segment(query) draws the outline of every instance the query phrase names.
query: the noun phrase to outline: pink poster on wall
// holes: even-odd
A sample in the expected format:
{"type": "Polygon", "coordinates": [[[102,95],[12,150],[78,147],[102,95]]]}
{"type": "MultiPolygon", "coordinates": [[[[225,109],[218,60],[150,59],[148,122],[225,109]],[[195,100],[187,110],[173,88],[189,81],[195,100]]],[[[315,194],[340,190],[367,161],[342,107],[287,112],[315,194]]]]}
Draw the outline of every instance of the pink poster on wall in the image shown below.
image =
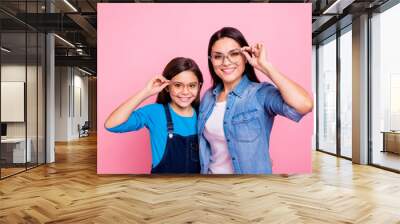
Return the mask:
{"type": "Polygon", "coordinates": [[[268,174],[273,173],[311,173],[311,144],[313,129],[313,116],[306,95],[312,100],[311,74],[311,4],[268,4],[264,3],[206,4],[150,4],[146,3],[122,4],[99,3],[98,8],[98,139],[97,170],[98,174],[148,174],[167,167],[189,166],[194,167],[190,173],[238,173],[268,174]],[[165,88],[165,93],[171,102],[167,107],[155,104],[158,92],[155,87],[165,88]],[[170,140],[167,124],[166,108],[173,120],[173,136],[170,140]],[[197,98],[197,93],[202,100],[198,110],[186,110],[197,98]],[[169,80],[158,77],[172,71],[178,71],[169,80]],[[179,70],[180,63],[185,66],[192,62],[190,70],[179,70]],[[254,71],[261,83],[254,82],[250,70],[254,71]],[[248,44],[248,49],[239,42],[243,36],[248,44]],[[112,119],[107,119],[125,102],[124,108],[114,113],[112,119]],[[233,94],[223,96],[224,89],[233,94]],[[293,91],[293,83],[301,88],[293,91]],[[199,80],[199,70],[204,80],[199,80]],[[185,59],[172,61],[178,57],[185,59]],[[216,79],[218,85],[212,86],[216,79]],[[129,106],[136,106],[129,111],[129,106]]]}

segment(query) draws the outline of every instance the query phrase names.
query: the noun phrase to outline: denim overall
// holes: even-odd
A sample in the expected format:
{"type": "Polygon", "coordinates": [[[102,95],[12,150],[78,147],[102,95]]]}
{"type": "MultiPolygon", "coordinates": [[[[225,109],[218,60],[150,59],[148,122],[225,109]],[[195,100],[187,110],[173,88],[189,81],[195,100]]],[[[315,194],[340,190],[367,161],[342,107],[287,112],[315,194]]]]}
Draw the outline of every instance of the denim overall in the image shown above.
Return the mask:
{"type": "Polygon", "coordinates": [[[166,147],[162,158],[158,165],[151,170],[151,174],[162,173],[200,173],[199,151],[198,144],[198,138],[197,134],[188,136],[183,136],[173,133],[173,124],[170,111],[168,105],[163,105],[166,115],[167,121],[167,125],[168,133],[166,147]]]}

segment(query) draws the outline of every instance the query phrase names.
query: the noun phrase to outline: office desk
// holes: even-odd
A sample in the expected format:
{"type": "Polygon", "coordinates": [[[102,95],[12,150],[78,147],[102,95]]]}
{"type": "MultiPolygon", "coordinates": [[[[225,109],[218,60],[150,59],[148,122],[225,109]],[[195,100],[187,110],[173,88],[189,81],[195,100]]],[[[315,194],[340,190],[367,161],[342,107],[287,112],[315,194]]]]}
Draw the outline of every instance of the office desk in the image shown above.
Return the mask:
{"type": "Polygon", "coordinates": [[[390,152],[400,154],[400,131],[384,131],[380,133],[383,133],[383,151],[381,152],[390,152]]]}
{"type": "Polygon", "coordinates": [[[20,163],[31,162],[31,148],[32,142],[30,138],[27,138],[27,143],[26,152],[25,149],[25,138],[7,138],[5,139],[1,139],[1,154],[2,158],[6,160],[6,162],[13,163],[20,163]]]}

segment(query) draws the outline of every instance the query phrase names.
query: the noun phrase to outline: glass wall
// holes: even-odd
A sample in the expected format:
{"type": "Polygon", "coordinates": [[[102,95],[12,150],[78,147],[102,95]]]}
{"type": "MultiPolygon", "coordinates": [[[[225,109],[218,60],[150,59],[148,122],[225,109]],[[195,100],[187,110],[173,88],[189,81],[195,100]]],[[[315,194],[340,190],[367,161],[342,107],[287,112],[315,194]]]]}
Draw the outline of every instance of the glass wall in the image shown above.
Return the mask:
{"type": "Polygon", "coordinates": [[[318,95],[318,149],[324,151],[336,154],[336,54],[336,37],[335,35],[330,38],[319,45],[317,52],[318,56],[318,95]]]}
{"type": "Polygon", "coordinates": [[[320,43],[317,52],[317,71],[318,99],[317,117],[318,133],[317,146],[319,150],[340,156],[346,158],[351,159],[352,155],[352,26],[350,25],[337,32],[338,36],[334,35],[320,43]]]}
{"type": "Polygon", "coordinates": [[[44,33],[38,33],[38,53],[37,76],[37,100],[38,104],[37,109],[37,148],[37,160],[38,164],[45,164],[46,153],[45,148],[46,150],[45,139],[45,123],[46,125],[45,116],[46,106],[45,102],[46,96],[45,97],[46,91],[46,86],[45,82],[46,80],[45,76],[46,56],[46,39],[44,33]]]}
{"type": "Polygon", "coordinates": [[[400,20],[400,4],[397,5],[381,13],[373,15],[371,19],[371,38],[372,42],[371,55],[372,64],[371,79],[371,94],[370,105],[371,126],[372,153],[371,158],[373,164],[397,170],[400,170],[400,65],[399,61],[400,43],[400,32],[398,32],[398,24],[400,20]]]}
{"type": "MultiPolygon", "coordinates": [[[[17,19],[11,14],[0,12],[0,35],[1,55],[0,59],[1,71],[0,79],[1,83],[1,104],[0,108],[1,114],[1,132],[0,157],[0,179],[39,165],[45,162],[45,71],[44,67],[45,63],[45,35],[31,26],[17,19]]],[[[39,1],[32,1],[28,2],[19,0],[18,4],[9,1],[0,3],[0,7],[7,7],[7,9],[15,9],[18,16],[26,12],[33,13],[43,12],[43,8],[39,1]]]]}
{"type": "Polygon", "coordinates": [[[340,43],[340,103],[340,155],[349,158],[353,157],[352,156],[352,37],[351,26],[349,26],[343,30],[339,39],[340,43]]]}
{"type": "Polygon", "coordinates": [[[1,173],[2,177],[17,173],[25,170],[26,159],[30,157],[30,152],[26,153],[26,129],[25,106],[26,82],[26,36],[24,31],[19,33],[1,33],[1,40],[2,51],[1,62],[1,117],[2,134],[1,141],[1,162],[2,160],[1,173]]]}
{"type": "MultiPolygon", "coordinates": [[[[316,102],[317,96],[317,83],[316,85],[317,77],[317,70],[317,49],[316,45],[312,45],[312,85],[313,101],[316,102]]],[[[312,111],[313,113],[313,121],[314,119],[313,126],[312,146],[313,151],[317,149],[317,143],[316,139],[317,133],[317,114],[318,110],[316,108],[312,111]]],[[[315,102],[315,107],[317,107],[317,105],[315,102]]]]}

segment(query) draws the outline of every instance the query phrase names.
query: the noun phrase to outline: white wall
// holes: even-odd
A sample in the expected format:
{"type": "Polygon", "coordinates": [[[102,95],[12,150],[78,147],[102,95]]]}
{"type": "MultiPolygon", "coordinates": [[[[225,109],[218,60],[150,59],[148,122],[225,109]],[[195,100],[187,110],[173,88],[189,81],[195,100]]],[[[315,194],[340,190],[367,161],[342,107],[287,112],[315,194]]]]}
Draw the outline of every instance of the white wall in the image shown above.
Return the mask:
{"type": "MultiPolygon", "coordinates": [[[[44,163],[44,147],[45,143],[44,134],[45,134],[44,127],[45,123],[44,118],[44,86],[43,79],[44,75],[42,72],[42,67],[22,64],[3,64],[1,67],[1,82],[24,82],[26,85],[26,108],[25,105],[21,108],[23,115],[26,111],[26,120],[19,122],[6,122],[7,126],[7,137],[12,138],[25,138],[25,134],[29,140],[31,150],[32,160],[30,161],[36,162],[36,158],[39,158],[39,163],[44,163]],[[37,152],[40,155],[37,157],[37,152]]],[[[4,112],[11,109],[3,107],[2,106],[1,110],[4,112]]],[[[7,95],[2,95],[2,98],[8,98],[7,95]]]]}
{"type": "MultiPolygon", "coordinates": [[[[28,130],[28,138],[32,132],[36,137],[36,124],[37,118],[36,109],[37,105],[36,82],[36,66],[28,66],[15,64],[1,65],[1,81],[6,81],[13,82],[17,81],[26,83],[25,77],[27,73],[28,83],[31,88],[27,88],[27,110],[28,130]]],[[[10,137],[25,137],[25,122],[7,122],[7,135],[10,137]]],[[[7,110],[7,108],[1,108],[1,110],[7,110]]],[[[7,97],[6,95],[1,97],[7,97]]],[[[38,71],[41,72],[41,70],[38,71]]]]}
{"type": "Polygon", "coordinates": [[[69,67],[56,67],[56,74],[55,113],[56,127],[55,140],[58,141],[67,141],[79,138],[78,128],[78,124],[82,126],[88,119],[88,77],[75,68],[69,67]]]}
{"type": "Polygon", "coordinates": [[[68,124],[69,110],[68,112],[69,105],[68,101],[69,101],[68,91],[70,81],[69,68],[67,67],[56,67],[55,70],[55,141],[68,141],[68,124]]]}

